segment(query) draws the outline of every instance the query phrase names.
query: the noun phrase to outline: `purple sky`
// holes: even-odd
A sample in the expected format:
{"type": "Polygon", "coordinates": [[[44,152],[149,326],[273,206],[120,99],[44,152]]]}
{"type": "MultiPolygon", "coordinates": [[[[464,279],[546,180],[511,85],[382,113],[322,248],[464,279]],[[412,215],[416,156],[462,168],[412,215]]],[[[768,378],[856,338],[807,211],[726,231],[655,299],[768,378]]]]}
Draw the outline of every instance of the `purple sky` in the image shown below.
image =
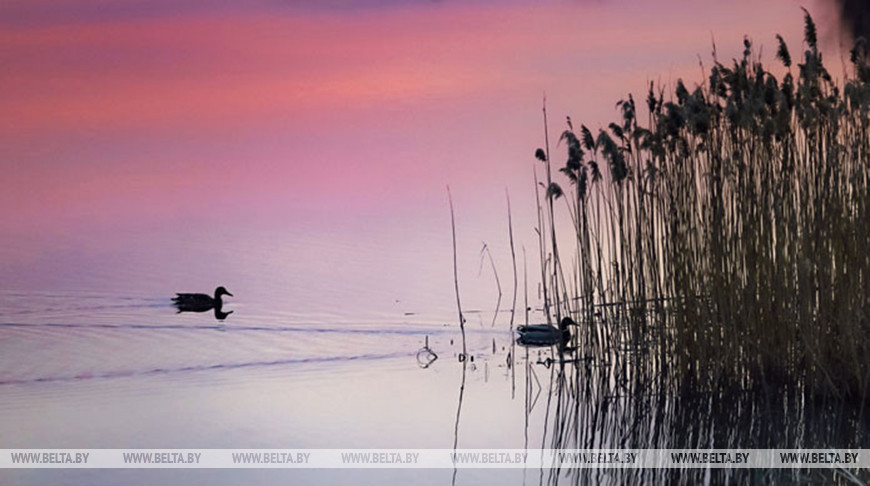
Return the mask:
{"type": "MultiPolygon", "coordinates": [[[[615,117],[614,103],[630,91],[642,96],[649,79],[668,83],[683,75],[692,84],[701,78],[698,54],[708,66],[713,36],[724,60],[739,54],[744,33],[753,38],[771,62],[776,32],[783,35],[796,53],[801,45],[802,13],[796,0],[718,2],[714,0],[526,2],[387,1],[383,2],[206,1],[8,0],[0,4],[0,164],[0,237],[12,237],[204,219],[218,216],[239,221],[348,218],[357,215],[383,217],[444,212],[444,186],[450,183],[457,198],[483,212],[502,205],[505,186],[515,193],[530,195],[534,149],[542,143],[540,105],[546,91],[555,134],[567,115],[594,128],[615,117]]],[[[834,13],[811,3],[827,45],[836,49],[834,13]]]]}

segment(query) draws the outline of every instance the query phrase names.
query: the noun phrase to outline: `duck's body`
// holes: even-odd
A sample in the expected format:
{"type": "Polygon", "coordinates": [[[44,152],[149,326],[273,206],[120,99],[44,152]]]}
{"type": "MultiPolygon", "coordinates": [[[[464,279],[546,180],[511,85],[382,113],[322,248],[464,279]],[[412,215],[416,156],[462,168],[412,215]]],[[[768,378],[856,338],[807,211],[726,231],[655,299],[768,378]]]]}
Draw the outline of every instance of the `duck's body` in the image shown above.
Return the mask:
{"type": "Polygon", "coordinates": [[[216,288],[214,297],[200,293],[178,293],[172,300],[179,312],[204,312],[214,309],[219,313],[223,305],[222,298],[223,295],[234,296],[222,286],[216,288]]]}
{"type": "Polygon", "coordinates": [[[568,326],[577,324],[570,318],[566,316],[559,324],[558,328],[548,324],[541,324],[521,326],[516,329],[519,334],[517,341],[518,344],[529,346],[549,346],[568,343],[572,337],[568,326]]]}

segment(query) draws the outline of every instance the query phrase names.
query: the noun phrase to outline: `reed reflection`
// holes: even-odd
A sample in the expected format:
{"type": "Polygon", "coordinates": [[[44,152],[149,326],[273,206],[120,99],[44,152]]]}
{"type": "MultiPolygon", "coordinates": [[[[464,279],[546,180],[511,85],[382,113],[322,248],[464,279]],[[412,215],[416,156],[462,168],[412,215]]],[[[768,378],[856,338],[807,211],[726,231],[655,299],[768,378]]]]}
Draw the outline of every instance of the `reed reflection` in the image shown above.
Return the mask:
{"type": "MultiPolygon", "coordinates": [[[[527,352],[518,357],[518,367],[526,371],[524,431],[527,449],[783,449],[867,448],[870,441],[870,425],[862,415],[863,404],[815,393],[806,386],[733,388],[711,384],[703,389],[688,390],[670,375],[665,374],[666,363],[647,368],[639,365],[641,356],[660,356],[656,342],[630,344],[617,340],[622,346],[605,349],[601,355],[588,357],[556,345],[533,358],[527,352]],[[529,429],[531,414],[545,415],[542,430],[529,429]]],[[[557,463],[550,468],[540,469],[533,479],[540,484],[728,484],[865,484],[870,477],[866,470],[780,469],[604,469],[560,468],[557,463]]],[[[618,315],[615,306],[612,310],[596,313],[595,321],[582,324],[586,329],[603,326],[603,314],[618,315]]],[[[620,315],[638,318],[639,313],[623,308],[620,315]]],[[[649,317],[645,322],[651,332],[659,332],[649,317]]]]}

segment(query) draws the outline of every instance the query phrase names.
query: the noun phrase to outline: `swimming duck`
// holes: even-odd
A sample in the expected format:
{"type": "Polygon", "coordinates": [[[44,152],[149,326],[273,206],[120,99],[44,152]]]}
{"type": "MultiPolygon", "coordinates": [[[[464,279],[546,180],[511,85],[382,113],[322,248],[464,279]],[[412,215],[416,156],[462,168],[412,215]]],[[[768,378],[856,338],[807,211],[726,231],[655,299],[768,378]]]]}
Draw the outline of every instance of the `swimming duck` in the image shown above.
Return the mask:
{"type": "Polygon", "coordinates": [[[570,317],[565,317],[560,322],[558,328],[548,324],[541,324],[521,326],[516,329],[519,334],[517,343],[522,345],[541,346],[550,346],[560,344],[564,344],[570,341],[572,335],[567,327],[571,325],[578,326],[570,317]]]}
{"type": "Polygon", "coordinates": [[[222,298],[223,295],[234,296],[222,286],[219,286],[215,290],[214,298],[206,294],[196,293],[178,293],[172,300],[179,312],[204,312],[212,309],[216,309],[216,316],[220,311],[223,303],[222,298]]]}

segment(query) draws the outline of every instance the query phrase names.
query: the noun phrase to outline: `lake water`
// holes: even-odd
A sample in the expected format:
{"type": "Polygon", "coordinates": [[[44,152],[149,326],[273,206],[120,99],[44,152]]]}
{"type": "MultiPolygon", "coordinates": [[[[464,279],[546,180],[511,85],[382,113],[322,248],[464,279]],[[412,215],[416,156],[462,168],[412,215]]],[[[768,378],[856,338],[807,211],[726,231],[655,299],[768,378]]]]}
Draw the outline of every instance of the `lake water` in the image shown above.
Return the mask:
{"type": "MultiPolygon", "coordinates": [[[[388,248],[380,252],[353,252],[334,234],[316,243],[317,254],[287,262],[255,247],[257,238],[247,239],[241,258],[224,260],[219,269],[212,267],[222,252],[233,252],[232,241],[210,246],[202,239],[181,239],[176,231],[170,250],[157,252],[159,240],[151,247],[152,254],[123,253],[125,262],[96,263],[79,253],[67,270],[57,265],[57,287],[65,287],[64,271],[74,272],[69,281],[91,289],[0,291],[0,408],[3,412],[4,448],[450,448],[453,444],[459,392],[465,366],[466,384],[459,434],[461,447],[522,448],[527,434],[524,395],[525,372],[508,366],[513,336],[509,329],[510,313],[501,311],[493,327],[492,281],[476,276],[478,264],[469,256],[470,281],[480,281],[488,311],[466,303],[468,352],[475,360],[461,365],[457,357],[462,350],[453,294],[450,243],[428,254],[443,258],[429,274],[446,276],[441,282],[410,276],[401,270],[402,251],[388,248]],[[224,311],[234,311],[222,321],[210,313],[177,313],[170,300],[175,291],[207,291],[209,280],[225,284],[234,296],[225,298],[224,311]],[[416,354],[427,343],[438,359],[424,369],[416,354]],[[357,275],[378,275],[367,283],[357,275]],[[378,271],[386,266],[398,269],[391,272],[378,271]]],[[[281,477],[293,478],[294,484],[320,484],[325,478],[365,480],[373,484],[411,481],[410,473],[389,470],[354,473],[343,471],[307,471],[285,476],[271,472],[252,473],[93,471],[5,471],[1,475],[15,484],[108,484],[173,480],[186,484],[194,478],[213,484],[270,483],[281,477]]],[[[453,478],[450,470],[412,476],[415,482],[441,485],[453,478]]],[[[406,237],[400,246],[416,254],[425,250],[406,237]]],[[[537,406],[529,426],[542,422],[544,406],[537,406]]],[[[285,253],[298,256],[306,253],[304,240],[285,253]]],[[[480,472],[462,472],[471,485],[480,472]]],[[[548,354],[535,351],[529,357],[533,362],[548,354]]],[[[390,242],[365,242],[370,249],[390,242]]],[[[276,246],[275,233],[262,238],[276,246]]],[[[419,235],[421,243],[435,235],[419,235]]],[[[506,479],[518,473],[504,471],[506,479]]]]}
{"type": "MultiPolygon", "coordinates": [[[[226,308],[235,312],[222,322],[208,314],[176,314],[167,296],[140,296],[111,292],[3,292],[0,360],[5,447],[14,448],[445,448],[452,447],[462,368],[456,357],[461,350],[457,326],[436,316],[398,311],[350,321],[339,312],[308,320],[281,301],[236,291],[226,308]],[[423,370],[416,356],[426,341],[439,358],[423,370]]],[[[462,447],[523,447],[524,435],[523,373],[508,369],[506,357],[513,338],[503,327],[493,329],[489,324],[468,326],[468,350],[476,359],[467,370],[467,387],[460,431],[462,447]]],[[[19,484],[54,482],[110,484],[133,477],[144,484],[156,478],[201,478],[212,484],[237,484],[239,475],[207,472],[174,474],[95,471],[69,473],[4,471],[3,476],[19,484]]],[[[291,473],[294,483],[321,483],[325,477],[361,477],[341,471],[291,473]]],[[[412,480],[397,471],[365,472],[371,483],[412,480]]],[[[443,484],[451,479],[452,471],[437,471],[413,480],[426,484],[443,484]]],[[[245,475],[245,481],[254,484],[272,482],[279,475],[265,472],[245,475]]],[[[468,472],[468,481],[480,473],[468,472]]]]}
{"type": "MultiPolygon", "coordinates": [[[[835,404],[802,403],[800,397],[679,397],[595,378],[605,363],[551,364],[559,356],[550,349],[516,347],[511,331],[512,274],[500,276],[503,288],[502,308],[495,314],[494,280],[480,269],[479,250],[464,252],[466,294],[463,299],[470,361],[460,362],[461,340],[453,298],[450,241],[443,248],[429,247],[429,254],[441,259],[431,274],[444,277],[440,282],[418,281],[399,266],[389,273],[377,270],[402,258],[399,249],[357,254],[335,234],[317,243],[320,262],[299,258],[276,269],[274,253],[260,249],[223,262],[219,271],[209,264],[230,246],[175,238],[158,261],[150,261],[147,254],[128,254],[127,267],[117,265],[117,284],[106,266],[90,281],[80,259],[69,263],[92,289],[0,291],[0,404],[5,448],[385,448],[476,448],[522,449],[559,448],[746,448],[857,447],[870,435],[865,420],[835,404]],[[222,310],[234,312],[221,321],[211,313],[177,313],[170,300],[174,290],[206,290],[206,279],[225,284],[232,293],[222,310]],[[428,366],[421,350],[427,343],[438,358],[428,366]],[[354,274],[377,275],[368,286],[349,276],[354,274]]],[[[678,470],[457,470],[322,470],[295,471],[195,470],[3,470],[3,484],[277,484],[321,484],[326,481],[359,484],[611,484],[662,482],[684,483],[759,480],[766,472],[678,470]]],[[[536,290],[520,287],[516,324],[525,323],[524,303],[528,291],[531,322],[544,320],[536,290]]],[[[823,471],[797,474],[786,471],[769,477],[781,482],[830,479],[823,471]]],[[[425,234],[402,241],[415,252],[441,237],[425,234]]],[[[305,242],[286,240],[289,254],[304,254],[305,242]]],[[[257,241],[281,242],[273,232],[245,243],[254,249],[257,241]]]]}

